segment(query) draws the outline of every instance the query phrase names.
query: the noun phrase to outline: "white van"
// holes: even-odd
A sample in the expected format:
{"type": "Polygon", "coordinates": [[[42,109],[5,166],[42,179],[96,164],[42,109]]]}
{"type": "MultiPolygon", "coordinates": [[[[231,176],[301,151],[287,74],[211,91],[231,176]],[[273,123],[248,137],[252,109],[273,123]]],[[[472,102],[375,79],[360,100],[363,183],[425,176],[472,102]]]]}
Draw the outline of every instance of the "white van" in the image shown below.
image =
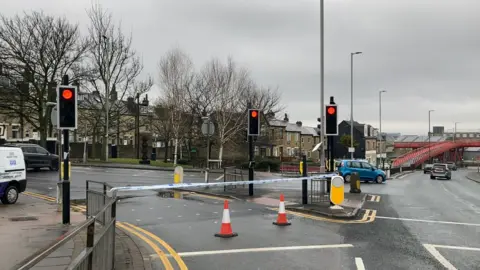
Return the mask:
{"type": "Polygon", "coordinates": [[[21,192],[25,191],[27,182],[26,177],[26,170],[24,156],[21,148],[15,147],[0,147],[0,201],[4,204],[13,204],[17,202],[18,197],[21,192]]]}

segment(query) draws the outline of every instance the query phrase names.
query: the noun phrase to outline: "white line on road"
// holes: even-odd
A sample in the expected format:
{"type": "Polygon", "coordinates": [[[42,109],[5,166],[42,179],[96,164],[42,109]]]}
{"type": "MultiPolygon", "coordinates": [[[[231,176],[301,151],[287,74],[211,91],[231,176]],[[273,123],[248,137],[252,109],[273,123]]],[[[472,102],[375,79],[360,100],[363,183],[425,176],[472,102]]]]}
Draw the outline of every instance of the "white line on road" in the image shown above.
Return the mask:
{"type": "Polygon", "coordinates": [[[219,177],[215,179],[216,181],[220,180],[225,176],[223,175],[219,176],[219,177]]]}
{"type": "Polygon", "coordinates": [[[439,253],[433,245],[425,244],[424,245],[424,246],[430,253],[436,259],[446,268],[449,270],[457,270],[444,256],[439,253]]]}
{"type": "MultiPolygon", "coordinates": [[[[320,245],[298,246],[275,247],[257,248],[236,249],[218,250],[206,251],[186,252],[182,252],[178,253],[179,256],[184,257],[189,257],[209,255],[229,254],[238,253],[262,252],[282,251],[291,250],[301,250],[320,249],[339,248],[343,248],[354,247],[350,244],[336,244],[334,245],[320,245]]],[[[157,257],[157,255],[152,255],[152,257],[157,257]]]]}
{"type": "Polygon", "coordinates": [[[357,267],[358,270],[365,270],[365,268],[362,258],[356,257],[355,259],[355,263],[357,267]]]}
{"type": "MultiPolygon", "coordinates": [[[[450,249],[461,250],[476,251],[480,251],[480,248],[468,247],[458,246],[440,245],[429,245],[437,248],[441,248],[450,249]]],[[[424,245],[428,245],[430,244],[426,244],[424,245]]]]}
{"type": "Polygon", "coordinates": [[[378,216],[377,214],[376,219],[384,219],[395,220],[408,221],[419,222],[432,223],[445,224],[452,225],[456,225],[473,226],[480,227],[480,224],[472,223],[453,222],[447,221],[427,220],[418,219],[404,218],[388,217],[382,216],[378,216]]]}

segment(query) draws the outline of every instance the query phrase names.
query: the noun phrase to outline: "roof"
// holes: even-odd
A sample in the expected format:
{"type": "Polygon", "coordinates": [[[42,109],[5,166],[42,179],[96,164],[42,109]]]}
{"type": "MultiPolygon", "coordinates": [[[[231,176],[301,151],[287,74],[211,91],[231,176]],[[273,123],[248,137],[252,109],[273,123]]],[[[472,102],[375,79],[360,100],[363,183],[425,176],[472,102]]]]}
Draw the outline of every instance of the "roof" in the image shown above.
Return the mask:
{"type": "Polygon", "coordinates": [[[303,135],[307,135],[318,136],[318,134],[316,128],[305,126],[304,127],[303,125],[301,134],[303,135]]]}
{"type": "Polygon", "coordinates": [[[288,122],[283,120],[277,119],[270,119],[269,118],[268,123],[270,126],[285,127],[289,124],[288,122]]]}
{"type": "Polygon", "coordinates": [[[289,132],[300,132],[301,134],[302,130],[302,126],[300,126],[296,124],[292,123],[288,123],[286,126],[286,131],[289,132]]]}

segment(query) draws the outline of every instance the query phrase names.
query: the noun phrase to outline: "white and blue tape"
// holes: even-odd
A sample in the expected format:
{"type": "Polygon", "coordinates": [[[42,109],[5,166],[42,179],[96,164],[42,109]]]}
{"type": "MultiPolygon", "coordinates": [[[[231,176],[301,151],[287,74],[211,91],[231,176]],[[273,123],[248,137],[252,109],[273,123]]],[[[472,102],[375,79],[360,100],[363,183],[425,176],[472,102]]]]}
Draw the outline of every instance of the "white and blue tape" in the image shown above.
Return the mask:
{"type": "Polygon", "coordinates": [[[158,190],[179,188],[205,187],[231,186],[236,185],[242,185],[253,184],[257,185],[262,184],[269,184],[273,183],[294,181],[311,180],[318,180],[330,178],[337,176],[338,178],[338,174],[324,174],[322,175],[318,175],[306,177],[291,178],[271,179],[265,180],[243,181],[224,182],[208,183],[193,183],[165,184],[159,185],[139,186],[135,186],[115,187],[109,190],[109,194],[118,192],[119,191],[135,191],[158,190]]]}

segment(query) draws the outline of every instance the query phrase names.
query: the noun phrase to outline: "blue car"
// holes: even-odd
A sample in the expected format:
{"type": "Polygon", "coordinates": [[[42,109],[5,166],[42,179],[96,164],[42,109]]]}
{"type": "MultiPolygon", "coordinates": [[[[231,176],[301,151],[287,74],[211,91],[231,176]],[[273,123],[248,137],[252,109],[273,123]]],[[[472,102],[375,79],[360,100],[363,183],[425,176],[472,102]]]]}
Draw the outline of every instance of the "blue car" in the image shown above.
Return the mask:
{"type": "Polygon", "coordinates": [[[344,177],[345,182],[350,182],[351,173],[356,172],[359,174],[360,179],[366,182],[373,181],[378,183],[382,183],[386,181],[386,175],[384,171],[379,169],[365,161],[357,160],[341,160],[338,164],[338,171],[340,175],[344,177]]]}

